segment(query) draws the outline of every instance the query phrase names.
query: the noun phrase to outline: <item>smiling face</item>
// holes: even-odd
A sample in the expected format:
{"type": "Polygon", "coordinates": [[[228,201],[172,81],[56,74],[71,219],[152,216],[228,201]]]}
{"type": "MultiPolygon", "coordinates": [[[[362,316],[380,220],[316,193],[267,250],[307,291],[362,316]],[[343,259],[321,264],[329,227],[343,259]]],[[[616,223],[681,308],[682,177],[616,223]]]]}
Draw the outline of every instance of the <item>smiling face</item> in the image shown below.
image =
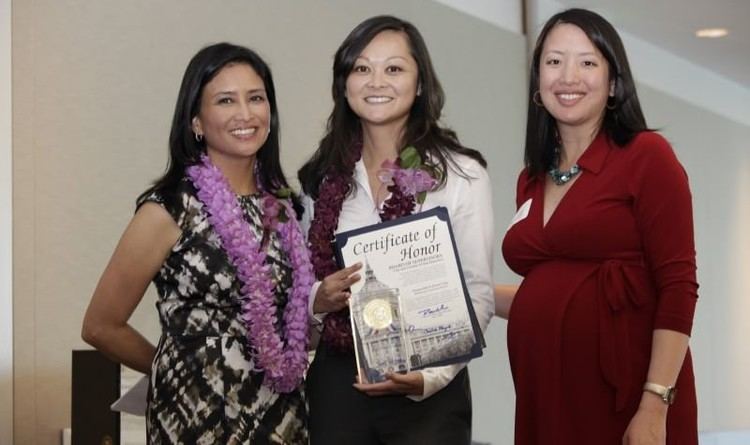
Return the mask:
{"type": "Polygon", "coordinates": [[[397,125],[403,127],[406,123],[418,90],[418,66],[411,53],[406,34],[401,31],[382,31],[372,39],[357,58],[346,82],[346,95],[349,106],[360,119],[363,125],[397,125]]]}
{"type": "Polygon", "coordinates": [[[603,118],[608,97],[614,94],[614,84],[609,77],[609,66],[606,59],[581,29],[571,24],[563,23],[555,26],[549,33],[543,45],[539,63],[539,89],[543,105],[556,120],[558,128],[561,132],[582,130],[594,134],[598,131],[603,118]]]}
{"type": "Polygon", "coordinates": [[[213,159],[222,158],[246,159],[254,157],[268,137],[271,117],[270,105],[266,93],[264,82],[249,65],[242,63],[228,65],[221,69],[215,77],[205,85],[201,96],[200,111],[191,121],[194,134],[205,136],[207,154],[213,159]]]}

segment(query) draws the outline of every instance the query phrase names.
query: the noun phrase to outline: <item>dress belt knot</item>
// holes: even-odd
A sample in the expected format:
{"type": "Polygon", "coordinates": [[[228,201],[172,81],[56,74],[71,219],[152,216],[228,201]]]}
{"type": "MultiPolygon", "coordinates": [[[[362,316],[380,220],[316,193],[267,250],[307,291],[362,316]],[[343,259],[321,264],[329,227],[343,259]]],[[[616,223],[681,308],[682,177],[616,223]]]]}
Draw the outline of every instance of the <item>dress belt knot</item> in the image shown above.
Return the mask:
{"type": "Polygon", "coordinates": [[[645,304],[647,296],[647,287],[643,287],[646,282],[645,268],[642,261],[624,260],[605,260],[599,267],[597,274],[597,286],[600,297],[598,306],[600,333],[600,364],[605,380],[615,388],[616,392],[615,408],[617,412],[624,409],[634,388],[630,384],[632,370],[628,327],[629,307],[637,308],[645,304]]]}

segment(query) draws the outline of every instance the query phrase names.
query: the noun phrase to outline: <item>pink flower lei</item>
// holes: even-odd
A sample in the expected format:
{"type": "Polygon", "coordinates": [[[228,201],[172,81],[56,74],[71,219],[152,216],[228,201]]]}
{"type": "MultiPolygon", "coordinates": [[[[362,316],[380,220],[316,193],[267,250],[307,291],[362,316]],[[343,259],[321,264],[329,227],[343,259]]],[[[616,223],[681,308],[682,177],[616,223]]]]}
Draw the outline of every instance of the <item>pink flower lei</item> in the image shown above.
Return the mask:
{"type": "MultiPolygon", "coordinates": [[[[327,175],[321,183],[317,199],[314,204],[314,217],[308,233],[312,261],[317,279],[322,281],[325,277],[338,270],[335,260],[332,243],[343,203],[350,190],[349,180],[353,173],[355,164],[361,156],[361,144],[346,166],[347,174],[327,175]]],[[[433,189],[439,181],[434,177],[440,177],[440,171],[422,164],[421,158],[414,147],[410,146],[402,150],[396,162],[385,161],[377,177],[387,186],[387,190],[390,194],[379,211],[380,218],[383,222],[412,214],[417,203],[422,204],[428,191],[433,189]]],[[[348,307],[325,316],[321,340],[332,349],[341,353],[353,352],[353,341],[348,307]]]]}
{"type": "Polygon", "coordinates": [[[270,216],[274,228],[278,230],[281,247],[287,254],[292,271],[292,286],[283,315],[283,338],[278,334],[274,290],[270,267],[267,263],[262,243],[257,240],[243,214],[235,196],[222,172],[203,154],[200,163],[187,168],[186,174],[197,190],[197,196],[206,208],[209,222],[219,236],[223,248],[236,269],[238,277],[242,283],[242,317],[247,327],[249,344],[253,349],[258,368],[265,372],[264,384],[279,393],[292,392],[301,382],[308,363],[307,347],[309,338],[308,325],[308,299],[314,276],[302,233],[292,206],[287,200],[278,200],[264,190],[262,200],[263,212],[268,212],[273,201],[277,202],[277,211],[270,216]],[[278,219],[279,207],[288,217],[278,219]]]}

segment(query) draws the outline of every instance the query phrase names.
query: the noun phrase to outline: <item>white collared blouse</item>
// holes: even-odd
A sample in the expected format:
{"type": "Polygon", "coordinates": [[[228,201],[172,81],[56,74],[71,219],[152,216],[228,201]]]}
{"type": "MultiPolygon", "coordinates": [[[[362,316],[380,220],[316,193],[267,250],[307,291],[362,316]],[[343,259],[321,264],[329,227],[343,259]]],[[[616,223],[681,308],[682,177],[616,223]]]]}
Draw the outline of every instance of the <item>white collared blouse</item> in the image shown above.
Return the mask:
{"type": "MultiPolygon", "coordinates": [[[[426,210],[441,206],[448,210],[466,283],[480,327],[484,333],[494,313],[494,303],[492,274],[493,262],[493,247],[496,241],[494,223],[490,180],[486,170],[476,160],[464,155],[452,154],[452,159],[462,172],[458,172],[450,161],[445,185],[439,189],[428,193],[420,210],[426,210]]],[[[336,233],[347,231],[381,222],[370,187],[364,162],[360,159],[355,165],[354,176],[354,189],[343,203],[336,233]]],[[[419,401],[431,396],[448,384],[467,363],[450,365],[421,370],[424,381],[424,393],[420,396],[409,396],[412,400],[419,401]]],[[[305,211],[302,220],[303,231],[307,233],[313,217],[313,200],[307,196],[303,196],[305,211]]],[[[312,310],[313,299],[321,282],[316,282],[311,291],[310,312],[313,323],[320,324],[325,314],[314,314],[312,310]]]]}

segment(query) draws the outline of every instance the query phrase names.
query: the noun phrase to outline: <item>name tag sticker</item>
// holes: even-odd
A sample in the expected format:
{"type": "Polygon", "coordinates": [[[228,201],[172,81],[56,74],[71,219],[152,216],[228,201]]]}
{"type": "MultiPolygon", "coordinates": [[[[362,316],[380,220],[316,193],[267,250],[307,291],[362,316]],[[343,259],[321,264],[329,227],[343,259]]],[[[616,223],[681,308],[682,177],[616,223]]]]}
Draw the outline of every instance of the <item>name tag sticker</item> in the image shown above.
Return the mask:
{"type": "Polygon", "coordinates": [[[512,219],[506,231],[510,229],[514,225],[528,216],[532,203],[532,199],[530,198],[521,205],[512,219]]]}

